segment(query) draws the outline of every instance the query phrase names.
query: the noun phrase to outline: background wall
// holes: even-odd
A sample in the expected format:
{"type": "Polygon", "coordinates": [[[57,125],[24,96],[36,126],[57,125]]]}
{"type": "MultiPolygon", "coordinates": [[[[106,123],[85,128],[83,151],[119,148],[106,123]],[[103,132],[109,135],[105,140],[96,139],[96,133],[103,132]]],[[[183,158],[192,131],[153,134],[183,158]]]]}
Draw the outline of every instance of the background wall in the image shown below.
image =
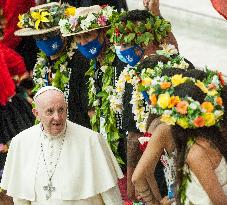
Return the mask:
{"type": "MultiPolygon", "coordinates": [[[[184,1],[180,0],[160,0],[160,9],[163,16],[171,22],[173,28],[173,32],[176,37],[178,42],[179,48],[181,54],[192,62],[195,66],[202,67],[206,65],[211,69],[217,69],[223,72],[224,75],[227,76],[227,22],[213,7],[209,0],[199,0],[199,5],[197,0],[184,1]]],[[[143,9],[143,4],[142,0],[127,0],[128,7],[131,11],[131,9],[143,9]]]]}

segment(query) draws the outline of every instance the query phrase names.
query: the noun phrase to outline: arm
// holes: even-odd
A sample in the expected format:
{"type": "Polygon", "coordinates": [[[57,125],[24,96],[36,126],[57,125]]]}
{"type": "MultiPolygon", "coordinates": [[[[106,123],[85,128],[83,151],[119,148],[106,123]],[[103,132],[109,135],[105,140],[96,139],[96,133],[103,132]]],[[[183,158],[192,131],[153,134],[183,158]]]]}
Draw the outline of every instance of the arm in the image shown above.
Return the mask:
{"type": "MultiPolygon", "coordinates": [[[[154,131],[146,149],[141,158],[133,174],[132,179],[137,191],[139,192],[143,192],[147,190],[149,190],[149,186],[151,188],[150,193],[151,196],[146,200],[148,201],[155,197],[156,201],[160,201],[161,200],[161,196],[154,175],[155,168],[157,163],[159,160],[164,148],[165,148],[170,151],[170,148],[173,144],[172,139],[170,135],[171,134],[170,129],[171,129],[168,125],[164,124],[160,124],[154,131]]],[[[149,192],[140,194],[141,196],[146,194],[148,196],[149,192]]]]}
{"type": "Polygon", "coordinates": [[[112,188],[105,192],[101,193],[101,196],[103,200],[105,205],[123,205],[123,204],[120,192],[118,187],[116,186],[112,188]]]}
{"type": "Polygon", "coordinates": [[[15,198],[13,198],[14,205],[31,205],[31,202],[27,200],[15,198]]]}
{"type": "Polygon", "coordinates": [[[206,192],[210,199],[213,203],[214,205],[218,205],[227,204],[227,196],[225,196],[224,192],[221,186],[215,173],[215,171],[210,160],[207,155],[206,150],[200,146],[196,144],[194,144],[191,148],[187,157],[187,162],[190,169],[195,175],[206,192]]]}

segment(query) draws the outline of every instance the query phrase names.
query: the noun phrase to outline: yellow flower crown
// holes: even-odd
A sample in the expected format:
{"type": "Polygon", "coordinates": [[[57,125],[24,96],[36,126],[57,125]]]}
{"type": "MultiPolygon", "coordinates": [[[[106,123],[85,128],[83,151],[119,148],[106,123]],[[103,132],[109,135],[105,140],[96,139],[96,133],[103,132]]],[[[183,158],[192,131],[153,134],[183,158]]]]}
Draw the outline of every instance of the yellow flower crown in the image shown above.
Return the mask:
{"type": "Polygon", "coordinates": [[[50,4],[43,5],[41,6],[35,7],[29,12],[19,15],[19,21],[17,25],[20,28],[33,28],[37,30],[50,28],[58,26],[58,24],[60,20],[64,15],[68,15],[69,11],[70,12],[70,16],[73,11],[75,14],[75,9],[74,7],[70,7],[65,4],[59,5],[61,4],[56,3],[52,3],[50,4]]]}
{"type": "Polygon", "coordinates": [[[151,113],[155,114],[160,115],[162,121],[172,125],[176,124],[180,126],[185,129],[188,128],[192,128],[192,129],[206,126],[207,127],[214,126],[214,125],[218,126],[220,121],[222,118],[224,113],[224,109],[222,99],[220,95],[223,85],[224,85],[223,80],[221,73],[220,73],[206,69],[207,78],[202,81],[189,77],[184,77],[180,74],[175,75],[171,77],[165,76],[159,77],[155,77],[150,80],[148,84],[144,85],[144,80],[147,81],[148,77],[146,76],[147,79],[143,79],[143,76],[141,76],[141,84],[143,84],[141,91],[147,93],[149,97],[148,101],[150,108],[151,113]],[[205,95],[204,102],[200,103],[189,96],[181,97],[174,95],[175,87],[186,82],[190,82],[200,88],[205,95]]]}

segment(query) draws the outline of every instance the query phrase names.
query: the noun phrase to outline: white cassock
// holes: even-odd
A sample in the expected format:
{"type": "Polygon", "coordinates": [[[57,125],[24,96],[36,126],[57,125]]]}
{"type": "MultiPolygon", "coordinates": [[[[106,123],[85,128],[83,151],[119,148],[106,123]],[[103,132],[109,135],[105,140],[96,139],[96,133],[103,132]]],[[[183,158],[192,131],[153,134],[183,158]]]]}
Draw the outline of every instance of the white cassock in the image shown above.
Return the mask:
{"type": "Polygon", "coordinates": [[[106,141],[102,135],[91,130],[68,121],[64,136],[55,137],[45,136],[42,131],[40,125],[36,125],[22,132],[13,138],[9,149],[2,177],[1,188],[7,191],[7,195],[12,196],[16,205],[87,205],[122,205],[122,202],[117,184],[117,179],[123,177],[121,170],[106,141]],[[46,200],[47,191],[43,188],[48,184],[49,179],[53,172],[52,184],[55,189],[52,193],[50,199],[46,200]],[[41,148],[41,143],[43,146],[43,152],[41,148]]]}

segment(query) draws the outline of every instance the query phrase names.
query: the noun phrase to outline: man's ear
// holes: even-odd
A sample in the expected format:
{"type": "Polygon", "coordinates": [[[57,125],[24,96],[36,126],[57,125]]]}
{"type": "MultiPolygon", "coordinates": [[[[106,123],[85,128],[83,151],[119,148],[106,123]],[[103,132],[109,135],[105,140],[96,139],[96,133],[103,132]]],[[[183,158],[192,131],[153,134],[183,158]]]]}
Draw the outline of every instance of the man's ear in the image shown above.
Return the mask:
{"type": "Polygon", "coordinates": [[[38,121],[39,119],[40,121],[39,114],[39,113],[37,109],[35,107],[34,109],[33,107],[32,112],[38,121]]]}

